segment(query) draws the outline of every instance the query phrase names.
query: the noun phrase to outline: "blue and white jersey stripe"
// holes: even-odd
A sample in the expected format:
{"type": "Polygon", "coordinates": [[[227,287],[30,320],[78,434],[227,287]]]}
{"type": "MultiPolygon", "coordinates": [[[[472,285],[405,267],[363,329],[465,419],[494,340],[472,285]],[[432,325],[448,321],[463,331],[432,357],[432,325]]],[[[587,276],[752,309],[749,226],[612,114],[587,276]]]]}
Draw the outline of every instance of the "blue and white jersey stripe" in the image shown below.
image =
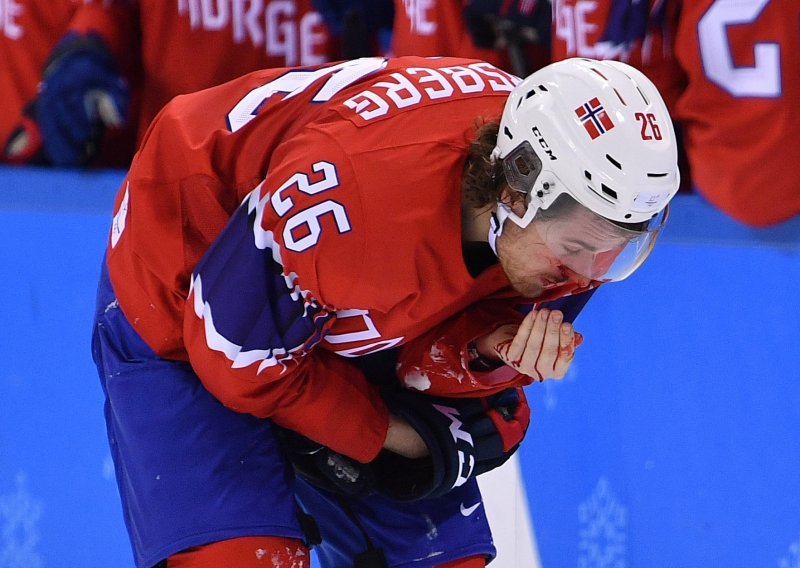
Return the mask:
{"type": "Polygon", "coordinates": [[[304,353],[321,340],[328,321],[334,316],[312,300],[308,291],[300,289],[295,273],[284,274],[280,245],[275,241],[273,232],[262,228],[263,212],[270,199],[269,193],[260,198],[261,186],[257,186],[244,200],[219,236],[200,261],[192,274],[190,293],[195,314],[204,322],[206,341],[210,349],[223,353],[231,362],[233,368],[241,368],[258,363],[258,371],[281,364],[298,352],[304,353]]]}

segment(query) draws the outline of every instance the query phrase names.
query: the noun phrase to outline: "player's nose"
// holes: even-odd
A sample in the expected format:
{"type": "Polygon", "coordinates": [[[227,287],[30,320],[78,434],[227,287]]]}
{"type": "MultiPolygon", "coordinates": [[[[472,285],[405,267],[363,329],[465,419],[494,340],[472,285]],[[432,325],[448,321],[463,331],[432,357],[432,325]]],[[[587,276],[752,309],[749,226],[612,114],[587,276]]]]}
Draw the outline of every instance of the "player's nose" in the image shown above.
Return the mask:
{"type": "Polygon", "coordinates": [[[570,281],[576,284],[581,288],[588,287],[591,282],[590,278],[582,275],[566,266],[561,265],[561,270],[565,281],[569,280],[570,281]]]}

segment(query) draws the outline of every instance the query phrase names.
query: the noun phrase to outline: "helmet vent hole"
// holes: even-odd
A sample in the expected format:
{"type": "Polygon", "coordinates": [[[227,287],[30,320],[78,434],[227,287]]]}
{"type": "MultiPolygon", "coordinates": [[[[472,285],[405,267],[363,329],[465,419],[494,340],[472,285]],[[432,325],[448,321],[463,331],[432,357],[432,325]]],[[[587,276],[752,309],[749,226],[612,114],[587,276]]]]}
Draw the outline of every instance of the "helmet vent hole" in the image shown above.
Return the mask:
{"type": "Polygon", "coordinates": [[[607,81],[608,81],[607,77],[600,72],[600,71],[593,67],[592,70],[592,71],[598,75],[603,79],[607,81]]]}
{"type": "MultiPolygon", "coordinates": [[[[591,185],[587,185],[588,189],[606,201],[613,204],[615,203],[611,198],[599,192],[591,185]]],[[[603,187],[605,189],[609,189],[604,186],[603,187]]]]}
{"type": "Polygon", "coordinates": [[[627,219],[631,218],[632,215],[629,213],[625,215],[626,220],[627,219]]]}
{"type": "Polygon", "coordinates": [[[511,132],[508,127],[504,127],[504,132],[507,137],[511,140],[514,138],[511,132]]]}
{"type": "Polygon", "coordinates": [[[617,200],[618,197],[616,192],[604,184],[601,184],[601,186],[602,192],[615,200],[617,200]]]}
{"type": "Polygon", "coordinates": [[[548,89],[543,85],[538,85],[539,89],[543,91],[548,92],[548,89]]]}
{"type": "Polygon", "coordinates": [[[623,105],[627,106],[627,104],[619,92],[615,87],[613,90],[623,105]]]}
{"type": "Polygon", "coordinates": [[[526,100],[530,98],[536,94],[536,90],[532,89],[526,93],[525,98],[526,100]]]}
{"type": "Polygon", "coordinates": [[[668,173],[652,173],[648,172],[646,177],[655,178],[665,177],[669,175],[668,173]]]}
{"type": "Polygon", "coordinates": [[[647,97],[638,85],[636,87],[643,100],[646,105],[649,105],[650,103],[647,97]]]}
{"type": "Polygon", "coordinates": [[[609,162],[619,169],[622,170],[622,166],[621,165],[618,161],[608,154],[606,154],[606,157],[609,162]]]}
{"type": "Polygon", "coordinates": [[[592,176],[590,172],[588,171],[584,171],[584,174],[587,180],[591,181],[592,180],[592,176]]]}

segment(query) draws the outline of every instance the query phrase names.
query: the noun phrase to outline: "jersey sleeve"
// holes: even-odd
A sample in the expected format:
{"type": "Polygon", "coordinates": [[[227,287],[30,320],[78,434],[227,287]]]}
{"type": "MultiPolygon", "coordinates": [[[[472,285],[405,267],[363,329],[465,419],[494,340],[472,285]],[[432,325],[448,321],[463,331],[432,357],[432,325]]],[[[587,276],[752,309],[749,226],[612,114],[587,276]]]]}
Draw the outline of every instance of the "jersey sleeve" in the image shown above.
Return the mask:
{"type": "Polygon", "coordinates": [[[407,388],[421,391],[434,396],[473,397],[487,396],[509,387],[526,386],[533,381],[532,377],[519,373],[507,364],[484,370],[471,364],[476,357],[470,346],[476,339],[506,324],[519,324],[527,312],[534,307],[562,310],[566,322],[573,322],[597,289],[593,288],[587,291],[569,295],[536,304],[520,303],[519,299],[489,300],[478,302],[426,333],[402,346],[398,356],[397,372],[399,380],[407,388]]]}
{"type": "Polygon", "coordinates": [[[337,147],[299,135],[285,150],[279,148],[264,182],[249,194],[193,270],[184,316],[184,338],[189,360],[205,386],[229,408],[270,419],[357,460],[370,461],[382,447],[388,425],[388,413],[374,386],[369,385],[361,372],[346,360],[317,347],[336,319],[336,297],[358,266],[360,240],[350,216],[358,209],[357,194],[347,176],[347,165],[337,147]]]}
{"type": "Polygon", "coordinates": [[[510,301],[483,301],[475,304],[401,347],[398,359],[397,372],[399,380],[407,388],[420,391],[433,396],[470,397],[486,396],[511,386],[525,386],[532,381],[531,377],[519,373],[509,366],[503,365],[488,371],[471,370],[471,357],[469,344],[479,337],[489,333],[503,325],[519,323],[525,315],[510,301]]]}

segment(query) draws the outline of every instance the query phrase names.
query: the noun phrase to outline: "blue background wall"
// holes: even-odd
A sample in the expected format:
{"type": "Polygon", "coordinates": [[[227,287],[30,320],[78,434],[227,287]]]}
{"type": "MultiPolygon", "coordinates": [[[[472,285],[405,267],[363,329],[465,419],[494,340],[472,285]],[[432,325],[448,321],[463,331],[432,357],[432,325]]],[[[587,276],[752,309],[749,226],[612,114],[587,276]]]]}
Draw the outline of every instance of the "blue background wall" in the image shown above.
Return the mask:
{"type": "Polygon", "coordinates": [[[109,224],[109,213],[121,175],[115,172],[101,175],[84,175],[23,170],[0,170],[0,351],[4,362],[0,374],[0,568],[111,568],[132,566],[132,558],[123,524],[103,422],[102,394],[89,352],[94,291],[109,224]]]}
{"type": "MultiPolygon", "coordinates": [[[[665,237],[644,267],[627,281],[600,289],[575,325],[587,338],[568,376],[562,382],[549,381],[529,388],[535,422],[520,453],[542,565],[546,568],[571,567],[800,567],[800,375],[796,364],[800,333],[796,292],[800,278],[800,218],[768,231],[739,227],[694,196],[678,196],[665,237]]],[[[114,194],[122,176],[119,172],[85,174],[0,168],[0,352],[5,363],[0,371],[0,568],[79,567],[128,567],[133,564],[122,522],[102,417],[102,396],[89,351],[94,291],[114,194]]]]}

